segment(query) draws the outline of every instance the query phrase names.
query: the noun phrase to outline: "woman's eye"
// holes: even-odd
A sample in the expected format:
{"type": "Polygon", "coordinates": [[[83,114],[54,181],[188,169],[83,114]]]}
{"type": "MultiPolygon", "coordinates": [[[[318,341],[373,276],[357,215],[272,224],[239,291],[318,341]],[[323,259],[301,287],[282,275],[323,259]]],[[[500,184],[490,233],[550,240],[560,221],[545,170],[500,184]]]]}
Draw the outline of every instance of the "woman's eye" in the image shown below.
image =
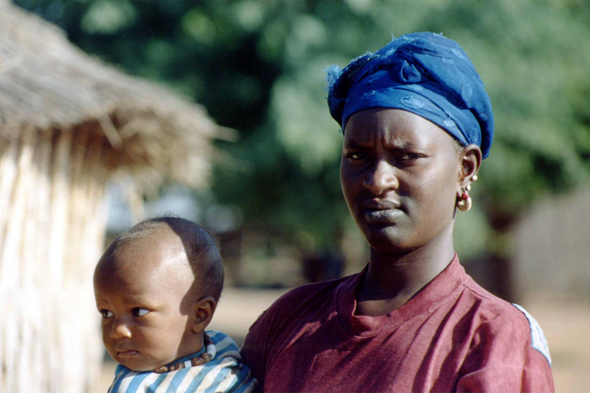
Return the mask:
{"type": "Polygon", "coordinates": [[[99,311],[104,319],[112,318],[113,314],[111,311],[107,310],[101,310],[99,311]]]}
{"type": "Polygon", "coordinates": [[[367,158],[367,155],[364,153],[349,153],[345,156],[349,159],[354,160],[362,160],[367,158]]]}
{"type": "Polygon", "coordinates": [[[420,158],[420,155],[415,153],[405,153],[399,158],[402,160],[414,160],[420,158]]]}
{"type": "Polygon", "coordinates": [[[144,316],[150,312],[150,311],[144,308],[135,308],[131,310],[134,317],[140,317],[144,316]]]}

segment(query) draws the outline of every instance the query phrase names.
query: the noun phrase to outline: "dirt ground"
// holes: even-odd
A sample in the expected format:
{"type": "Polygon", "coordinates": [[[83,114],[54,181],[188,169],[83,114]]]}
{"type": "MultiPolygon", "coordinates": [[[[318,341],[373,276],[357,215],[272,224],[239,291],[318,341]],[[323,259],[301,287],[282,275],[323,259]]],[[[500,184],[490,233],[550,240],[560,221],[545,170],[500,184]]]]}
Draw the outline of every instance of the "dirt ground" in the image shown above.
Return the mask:
{"type": "Polygon", "coordinates": [[[590,390],[590,301],[563,301],[533,300],[523,304],[539,323],[547,338],[552,359],[556,393],[575,393],[586,392],[590,390]]]}
{"type": "MultiPolygon", "coordinates": [[[[577,393],[587,391],[590,384],[590,302],[568,301],[528,300],[522,304],[532,314],[542,327],[548,340],[552,358],[556,392],[565,393],[577,393]]],[[[210,328],[223,331],[231,336],[241,345],[249,327],[262,312],[285,291],[267,290],[242,290],[227,288],[224,293],[210,328]]],[[[104,388],[98,391],[107,391],[114,374],[115,363],[111,361],[105,361],[102,378],[100,382],[104,388]]]]}

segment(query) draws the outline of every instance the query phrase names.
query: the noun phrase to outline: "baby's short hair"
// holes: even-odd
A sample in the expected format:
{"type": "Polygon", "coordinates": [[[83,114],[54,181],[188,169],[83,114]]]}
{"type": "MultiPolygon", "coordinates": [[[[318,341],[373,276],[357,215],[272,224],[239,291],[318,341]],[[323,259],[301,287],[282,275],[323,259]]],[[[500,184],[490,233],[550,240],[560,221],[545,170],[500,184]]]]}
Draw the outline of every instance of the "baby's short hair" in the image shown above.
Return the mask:
{"type": "Polygon", "coordinates": [[[222,292],[224,279],[224,271],[218,243],[217,237],[201,225],[186,219],[169,215],[143,220],[117,237],[105,252],[105,256],[109,254],[114,258],[126,245],[156,232],[164,226],[168,227],[180,238],[186,252],[188,261],[196,277],[200,278],[208,295],[218,301],[222,292]]]}

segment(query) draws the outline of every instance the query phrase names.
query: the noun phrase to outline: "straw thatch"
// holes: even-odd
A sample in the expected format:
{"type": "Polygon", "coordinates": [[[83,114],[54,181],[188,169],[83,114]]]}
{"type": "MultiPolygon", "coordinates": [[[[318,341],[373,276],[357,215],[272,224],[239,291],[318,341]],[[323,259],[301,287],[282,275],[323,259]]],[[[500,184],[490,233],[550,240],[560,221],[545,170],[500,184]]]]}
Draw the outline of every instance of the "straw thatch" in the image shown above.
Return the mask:
{"type": "Polygon", "coordinates": [[[109,171],[123,168],[135,175],[147,186],[160,184],[164,175],[175,181],[198,187],[205,183],[212,151],[209,140],[226,131],[212,122],[201,108],[157,86],[126,75],[85,54],[68,42],[63,32],[56,27],[1,0],[0,8],[0,135],[8,139],[18,138],[24,124],[32,124],[35,128],[46,130],[57,129],[68,132],[84,131],[99,134],[107,144],[104,154],[108,155],[109,171]]]}
{"type": "Polygon", "coordinates": [[[91,277],[93,269],[103,247],[105,222],[104,201],[106,183],[114,176],[123,176],[132,180],[132,193],[137,199],[139,191],[153,191],[167,179],[196,187],[206,185],[213,152],[211,140],[225,131],[208,118],[203,110],[164,89],[125,75],[73,47],[59,29],[13,6],[6,0],[0,2],[0,392],[63,392],[74,393],[91,391],[98,374],[103,351],[100,341],[98,315],[94,306],[91,277]]]}

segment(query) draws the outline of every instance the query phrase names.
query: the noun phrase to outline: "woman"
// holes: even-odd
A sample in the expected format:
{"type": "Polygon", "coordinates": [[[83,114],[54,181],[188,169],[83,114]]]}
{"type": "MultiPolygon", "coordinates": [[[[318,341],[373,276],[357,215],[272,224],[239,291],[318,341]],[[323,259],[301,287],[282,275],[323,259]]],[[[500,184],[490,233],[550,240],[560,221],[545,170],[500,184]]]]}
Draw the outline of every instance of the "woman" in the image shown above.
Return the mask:
{"type": "Polygon", "coordinates": [[[472,206],[469,193],[483,159],[488,155],[493,135],[493,115],[489,98],[475,69],[465,53],[456,42],[433,33],[414,33],[397,38],[380,50],[357,58],[342,71],[336,67],[329,70],[330,87],[328,100],[332,116],[341,124],[344,136],[341,170],[342,189],[351,214],[370,246],[370,258],[367,267],[358,274],[333,281],[307,285],[290,291],[271,306],[250,329],[242,352],[246,362],[267,392],[465,392],[552,392],[553,386],[550,359],[543,333],[532,317],[523,309],[499,299],[476,284],[461,267],[453,245],[453,227],[457,210],[467,211],[472,206]]]}

